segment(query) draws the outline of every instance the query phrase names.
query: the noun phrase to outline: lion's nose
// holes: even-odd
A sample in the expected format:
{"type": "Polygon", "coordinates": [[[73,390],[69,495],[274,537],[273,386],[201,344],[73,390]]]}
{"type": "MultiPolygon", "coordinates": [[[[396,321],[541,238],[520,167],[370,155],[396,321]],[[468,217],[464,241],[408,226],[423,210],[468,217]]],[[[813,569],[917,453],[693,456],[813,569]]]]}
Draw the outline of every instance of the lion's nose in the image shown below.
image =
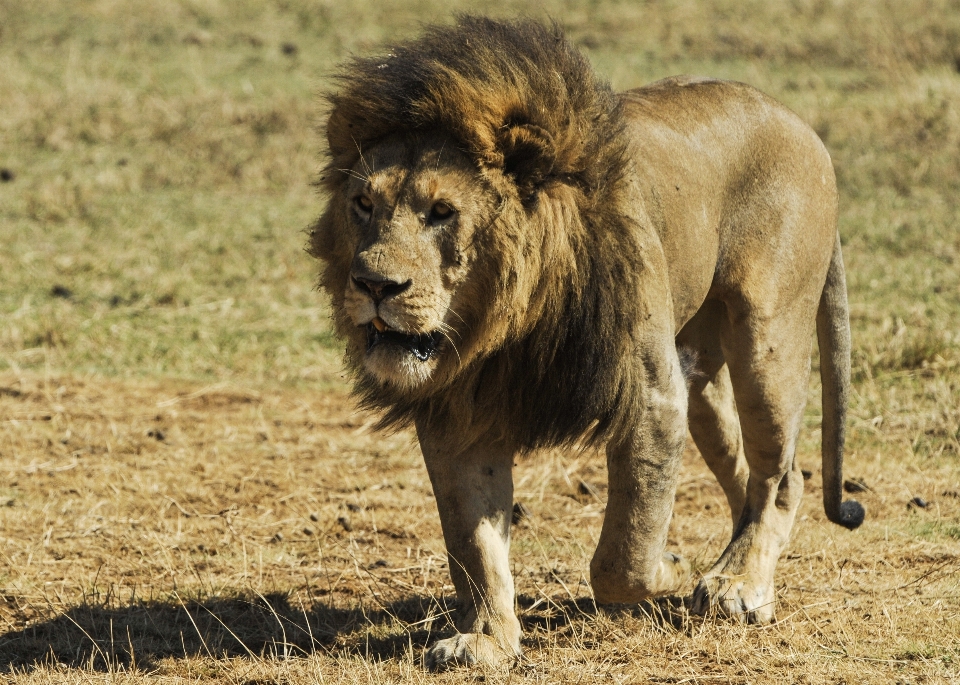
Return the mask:
{"type": "Polygon", "coordinates": [[[351,278],[358,289],[369,294],[375,302],[379,302],[388,297],[397,295],[408,289],[412,285],[412,280],[408,280],[402,283],[391,280],[384,280],[368,277],[357,277],[355,276],[351,278]]]}

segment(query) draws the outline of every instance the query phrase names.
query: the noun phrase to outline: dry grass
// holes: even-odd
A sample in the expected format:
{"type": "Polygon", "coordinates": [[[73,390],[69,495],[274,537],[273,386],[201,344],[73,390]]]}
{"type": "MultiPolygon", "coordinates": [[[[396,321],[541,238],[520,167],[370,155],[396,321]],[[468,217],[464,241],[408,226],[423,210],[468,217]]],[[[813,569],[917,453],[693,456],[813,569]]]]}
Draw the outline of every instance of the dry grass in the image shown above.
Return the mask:
{"type": "MultiPolygon", "coordinates": [[[[314,95],[329,70],[350,51],[367,51],[385,38],[411,34],[421,18],[447,18],[451,3],[428,0],[392,4],[314,0],[0,1],[0,258],[0,498],[2,522],[0,667],[11,682],[451,682],[486,680],[524,682],[939,683],[960,680],[960,232],[960,5],[955,0],[630,2],[454,3],[460,9],[556,16],[616,87],[629,87],[673,73],[703,73],[749,81],[788,103],[816,127],[834,156],[842,193],[842,219],[854,328],[854,381],[847,472],[866,481],[867,524],[852,534],[825,523],[818,500],[818,390],[814,382],[799,458],[813,473],[794,537],[779,567],[779,623],[761,629],[690,616],[679,599],[598,612],[583,581],[602,516],[605,474],[598,455],[546,453],[517,467],[518,496],[532,514],[517,526],[513,555],[529,662],[510,675],[465,671],[432,677],[418,667],[422,647],[449,627],[452,591],[430,488],[411,435],[374,435],[368,417],[353,412],[300,231],[320,210],[308,184],[317,164],[314,95]]],[[[678,496],[671,544],[705,566],[718,554],[730,530],[718,487],[691,449],[678,496]]]]}
{"type": "MultiPolygon", "coordinates": [[[[370,431],[370,417],[353,413],[343,391],[273,390],[222,384],[200,387],[161,381],[139,383],[6,374],[0,381],[5,480],[3,594],[0,663],[28,683],[90,678],[204,677],[228,682],[417,681],[419,653],[432,636],[447,631],[452,590],[429,484],[411,435],[384,437],[370,431]]],[[[871,487],[859,495],[871,516],[857,533],[844,533],[827,523],[820,509],[814,453],[801,454],[814,473],[796,534],[779,568],[779,623],[762,629],[691,616],[678,599],[597,612],[583,576],[601,523],[604,473],[600,455],[548,453],[522,463],[517,469],[517,497],[531,513],[515,527],[514,562],[529,662],[510,677],[518,682],[580,681],[729,682],[886,682],[893,671],[908,683],[960,677],[960,648],[946,637],[960,632],[960,484],[951,464],[933,468],[916,460],[859,459],[850,472],[871,487]],[[926,509],[907,506],[918,495],[930,504],[926,509]]],[[[705,565],[718,554],[730,529],[721,491],[691,449],[678,494],[671,544],[705,565]]],[[[462,672],[436,680],[475,678],[462,672]]]]}

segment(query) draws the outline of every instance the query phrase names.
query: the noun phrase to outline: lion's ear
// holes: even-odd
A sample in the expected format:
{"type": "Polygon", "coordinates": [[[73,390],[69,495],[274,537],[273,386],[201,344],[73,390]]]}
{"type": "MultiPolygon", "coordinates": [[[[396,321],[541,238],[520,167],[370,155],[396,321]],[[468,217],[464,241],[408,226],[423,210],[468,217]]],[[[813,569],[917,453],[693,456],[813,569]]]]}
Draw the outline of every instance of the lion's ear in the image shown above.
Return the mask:
{"type": "Polygon", "coordinates": [[[518,188],[522,200],[526,201],[532,198],[537,189],[552,171],[554,164],[554,142],[552,137],[544,128],[531,124],[506,125],[501,131],[498,137],[499,150],[502,155],[504,173],[512,177],[518,188]]]}

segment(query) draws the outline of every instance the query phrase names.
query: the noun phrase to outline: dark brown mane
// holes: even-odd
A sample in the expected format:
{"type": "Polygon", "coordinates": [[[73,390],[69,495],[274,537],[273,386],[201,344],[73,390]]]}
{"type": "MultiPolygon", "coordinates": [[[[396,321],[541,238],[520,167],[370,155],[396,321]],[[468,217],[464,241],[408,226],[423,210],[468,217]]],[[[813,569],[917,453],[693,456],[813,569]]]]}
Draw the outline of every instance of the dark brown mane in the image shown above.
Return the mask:
{"type": "MultiPolygon", "coordinates": [[[[456,26],[429,26],[418,39],[390,47],[382,56],[353,58],[335,78],[340,90],[327,97],[332,106],[326,130],[330,153],[330,170],[351,168],[358,160],[361,151],[385,136],[441,129],[452,135],[479,164],[504,168],[526,192],[548,176],[567,178],[593,193],[609,182],[608,174],[619,174],[621,148],[610,144],[619,126],[619,99],[594,74],[587,60],[564,38],[559,26],[546,27],[534,21],[500,22],[477,16],[461,16],[456,26]]],[[[337,174],[326,174],[335,184],[337,174]]]]}
{"type": "MultiPolygon", "coordinates": [[[[504,198],[503,211],[490,227],[473,269],[488,271],[481,312],[463,316],[474,330],[504,328],[490,302],[516,301],[521,288],[524,321],[498,337],[496,345],[462,369],[456,380],[431,393],[406,393],[380,385],[357,370],[357,390],[364,405],[385,410],[383,425],[402,425],[414,419],[439,419],[475,435],[496,424],[525,448],[604,438],[632,413],[643,371],[628,360],[635,352],[634,330],[643,305],[623,293],[638,292],[640,249],[629,216],[624,126],[619,98],[593,72],[588,62],[563,36],[557,25],[546,27],[533,21],[502,22],[464,15],[454,27],[429,26],[421,37],[389,48],[383,56],[355,58],[337,76],[338,91],[328,96],[331,107],[327,128],[329,159],[322,186],[334,197],[344,182],[339,170],[353,168],[363,151],[387,136],[411,136],[439,130],[452,137],[495,183],[504,198]]],[[[332,292],[346,281],[342,265],[331,264],[330,228],[316,230],[311,252],[329,261],[320,282],[332,292]]]]}

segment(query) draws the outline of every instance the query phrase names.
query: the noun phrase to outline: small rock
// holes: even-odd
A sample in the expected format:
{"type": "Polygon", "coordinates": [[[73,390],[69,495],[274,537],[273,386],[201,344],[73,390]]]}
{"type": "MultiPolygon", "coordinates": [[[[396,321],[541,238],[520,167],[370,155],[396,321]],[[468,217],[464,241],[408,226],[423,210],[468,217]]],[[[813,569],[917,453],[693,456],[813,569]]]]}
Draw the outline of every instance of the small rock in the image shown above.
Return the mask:
{"type": "Polygon", "coordinates": [[[310,520],[314,522],[318,522],[319,520],[319,515],[315,512],[314,512],[309,515],[310,520]]]}
{"type": "Polygon", "coordinates": [[[807,481],[811,479],[813,474],[810,470],[802,469],[801,472],[804,481],[807,481]]]}
{"type": "Polygon", "coordinates": [[[578,495],[589,497],[596,499],[600,499],[600,495],[595,486],[582,480],[578,484],[578,495]]]}
{"type": "Polygon", "coordinates": [[[512,511],[512,523],[515,525],[520,523],[520,522],[530,518],[531,513],[526,506],[519,502],[515,502],[512,511]]]}
{"type": "Polygon", "coordinates": [[[349,516],[343,515],[338,517],[337,521],[345,531],[349,532],[353,530],[352,523],[349,516]]]}
{"type": "Polygon", "coordinates": [[[925,500],[918,496],[916,496],[910,500],[907,505],[908,508],[925,508],[929,507],[929,503],[925,500]]]}
{"type": "Polygon", "coordinates": [[[849,493],[856,493],[868,491],[870,489],[863,479],[858,478],[844,480],[843,489],[849,493]]]}
{"type": "Polygon", "coordinates": [[[302,531],[304,535],[309,536],[313,536],[314,532],[313,528],[309,527],[304,527],[302,531]]]}
{"type": "Polygon", "coordinates": [[[73,297],[73,293],[70,289],[65,286],[59,284],[55,284],[51,289],[50,294],[53,297],[64,299],[69,299],[73,297]]]}

